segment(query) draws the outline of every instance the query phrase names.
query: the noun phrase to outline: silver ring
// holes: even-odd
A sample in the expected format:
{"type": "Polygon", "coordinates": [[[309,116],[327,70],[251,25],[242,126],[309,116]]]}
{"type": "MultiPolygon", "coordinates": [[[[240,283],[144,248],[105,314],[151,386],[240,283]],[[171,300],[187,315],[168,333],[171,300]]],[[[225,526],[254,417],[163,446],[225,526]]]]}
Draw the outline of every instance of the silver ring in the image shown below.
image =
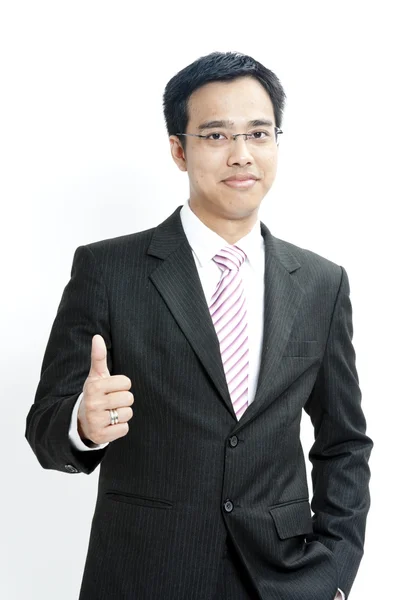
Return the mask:
{"type": "Polygon", "coordinates": [[[114,425],[118,423],[119,421],[118,413],[116,409],[111,409],[109,410],[110,416],[110,425],[114,425]]]}

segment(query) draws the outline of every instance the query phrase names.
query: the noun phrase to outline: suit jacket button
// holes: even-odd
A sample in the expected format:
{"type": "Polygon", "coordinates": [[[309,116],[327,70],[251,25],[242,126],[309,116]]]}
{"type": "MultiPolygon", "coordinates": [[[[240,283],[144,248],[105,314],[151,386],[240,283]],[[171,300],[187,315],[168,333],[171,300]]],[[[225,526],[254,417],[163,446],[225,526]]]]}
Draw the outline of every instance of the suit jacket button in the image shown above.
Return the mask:
{"type": "Polygon", "coordinates": [[[76,469],[73,465],[69,464],[66,464],[65,467],[66,470],[71,473],[78,473],[78,469],[76,469]]]}
{"type": "Polygon", "coordinates": [[[224,508],[225,512],[229,513],[232,512],[234,507],[232,502],[230,500],[226,500],[224,503],[224,508]]]}
{"type": "Polygon", "coordinates": [[[237,436],[234,435],[229,439],[229,443],[232,448],[236,447],[238,444],[238,440],[237,436]]]}

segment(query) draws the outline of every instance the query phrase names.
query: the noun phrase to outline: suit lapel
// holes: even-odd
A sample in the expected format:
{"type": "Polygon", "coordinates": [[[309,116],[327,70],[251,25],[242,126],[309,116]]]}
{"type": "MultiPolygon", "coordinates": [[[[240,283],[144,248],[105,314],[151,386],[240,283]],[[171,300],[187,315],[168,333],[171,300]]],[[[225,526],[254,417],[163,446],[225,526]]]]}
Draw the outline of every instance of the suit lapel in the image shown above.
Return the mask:
{"type": "Polygon", "coordinates": [[[226,381],[219,347],[219,343],[207,304],[191,249],[184,232],[179,214],[181,206],[167,220],[156,228],[148,253],[164,260],[151,274],[150,279],[160,293],[176,321],[213,382],[233,418],[236,420],[226,381]]]}
{"type": "MultiPolygon", "coordinates": [[[[150,278],[162,297],[214,384],[233,419],[237,421],[232,405],[223,368],[218,339],[213,325],[191,249],[182,226],[178,208],[170,217],[156,228],[147,254],[163,259],[160,265],[151,273],[150,278]]],[[[265,241],[265,262],[264,329],[260,368],[256,394],[254,400],[242,416],[235,429],[239,429],[255,417],[259,411],[269,405],[281,391],[282,382],[278,381],[276,375],[279,370],[279,365],[304,293],[297,281],[291,274],[301,266],[295,258],[287,249],[285,244],[273,236],[265,225],[261,222],[261,232],[265,241]]]]}
{"type": "Polygon", "coordinates": [[[264,305],[264,325],[261,358],[259,374],[255,397],[239,421],[236,429],[241,428],[258,414],[260,409],[264,410],[284,389],[288,383],[277,376],[280,371],[279,366],[297,314],[303,298],[304,292],[293,273],[302,266],[288,250],[284,242],[274,237],[265,225],[261,222],[261,230],[265,243],[264,305]]]}

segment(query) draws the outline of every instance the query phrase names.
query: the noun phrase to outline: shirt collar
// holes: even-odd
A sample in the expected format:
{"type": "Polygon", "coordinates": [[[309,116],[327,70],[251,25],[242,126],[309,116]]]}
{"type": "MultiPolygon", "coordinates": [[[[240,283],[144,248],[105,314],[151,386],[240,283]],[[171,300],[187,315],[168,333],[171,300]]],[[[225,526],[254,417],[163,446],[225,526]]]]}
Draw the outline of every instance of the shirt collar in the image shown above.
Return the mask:
{"type": "MultiPolygon", "coordinates": [[[[204,224],[191,209],[189,203],[188,199],[180,211],[180,215],[184,231],[189,243],[199,262],[202,268],[224,247],[229,245],[227,241],[204,224]]],[[[256,268],[263,259],[264,240],[261,231],[260,220],[258,218],[251,231],[235,243],[245,252],[249,262],[252,267],[256,268]]]]}

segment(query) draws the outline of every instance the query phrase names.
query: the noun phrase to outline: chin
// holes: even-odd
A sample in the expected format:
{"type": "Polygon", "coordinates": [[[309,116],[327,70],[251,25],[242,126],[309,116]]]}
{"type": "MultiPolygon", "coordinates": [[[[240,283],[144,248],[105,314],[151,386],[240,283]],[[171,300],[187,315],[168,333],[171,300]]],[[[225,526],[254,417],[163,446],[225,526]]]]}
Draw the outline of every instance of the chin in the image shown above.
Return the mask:
{"type": "Polygon", "coordinates": [[[226,211],[227,216],[234,218],[246,218],[252,216],[258,209],[261,203],[261,199],[254,199],[252,200],[242,198],[236,202],[228,201],[225,203],[226,211]]]}

